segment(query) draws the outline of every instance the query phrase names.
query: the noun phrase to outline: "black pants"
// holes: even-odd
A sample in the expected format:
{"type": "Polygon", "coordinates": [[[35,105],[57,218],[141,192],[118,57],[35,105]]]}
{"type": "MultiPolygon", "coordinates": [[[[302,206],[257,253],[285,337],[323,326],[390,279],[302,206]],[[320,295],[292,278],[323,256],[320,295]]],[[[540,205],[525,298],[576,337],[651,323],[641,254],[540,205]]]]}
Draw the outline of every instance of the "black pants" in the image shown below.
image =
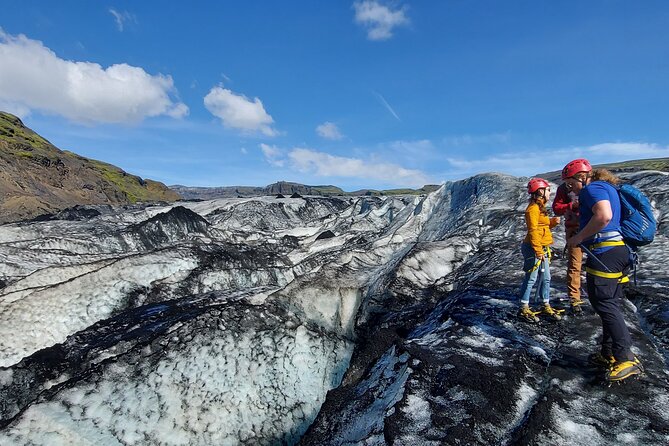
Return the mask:
{"type": "MultiPolygon", "coordinates": [[[[634,356],[630,350],[632,343],[621,309],[623,293],[623,285],[619,283],[617,279],[610,279],[588,274],[587,279],[588,296],[594,309],[601,319],[603,331],[602,346],[602,354],[607,356],[612,354],[617,361],[625,361],[634,360],[634,356]]],[[[600,261],[606,265],[611,272],[625,272],[629,266],[629,252],[627,246],[616,246],[597,256],[600,261]]],[[[595,259],[588,258],[585,266],[601,271],[605,269],[595,259]]]]}

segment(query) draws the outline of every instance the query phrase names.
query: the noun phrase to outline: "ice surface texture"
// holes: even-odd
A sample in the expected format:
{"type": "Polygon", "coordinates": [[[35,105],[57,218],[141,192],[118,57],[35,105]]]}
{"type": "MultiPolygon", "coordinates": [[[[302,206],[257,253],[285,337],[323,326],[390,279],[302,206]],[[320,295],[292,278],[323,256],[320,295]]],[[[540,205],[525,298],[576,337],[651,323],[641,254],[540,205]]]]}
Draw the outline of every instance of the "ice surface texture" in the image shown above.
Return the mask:
{"type": "MultiPolygon", "coordinates": [[[[667,284],[667,175],[656,172],[640,172],[627,177],[651,196],[660,224],[656,242],[643,249],[638,286],[625,308],[637,351],[647,368],[646,377],[625,387],[606,389],[599,384],[600,373],[585,366],[585,357],[597,348],[600,322],[588,306],[580,319],[568,316],[562,324],[525,325],[515,319],[517,289],[522,275],[518,246],[524,236],[525,179],[491,173],[444,185],[440,190],[422,197],[330,197],[223,199],[166,206],[139,206],[83,212],[80,220],[56,220],[0,226],[0,421],[0,444],[336,444],[665,444],[669,439],[667,284]]],[[[563,259],[554,260],[553,296],[565,297],[563,259]]],[[[561,226],[554,231],[558,254],[565,241],[561,226]]]]}

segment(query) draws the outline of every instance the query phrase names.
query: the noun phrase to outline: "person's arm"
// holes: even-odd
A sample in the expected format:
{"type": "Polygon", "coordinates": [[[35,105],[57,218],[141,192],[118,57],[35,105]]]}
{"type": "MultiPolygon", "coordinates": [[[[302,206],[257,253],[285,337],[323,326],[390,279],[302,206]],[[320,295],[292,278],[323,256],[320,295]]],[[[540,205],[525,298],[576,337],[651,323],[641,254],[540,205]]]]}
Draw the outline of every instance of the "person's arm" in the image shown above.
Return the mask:
{"type": "Polygon", "coordinates": [[[539,222],[540,212],[538,207],[534,205],[528,207],[525,213],[525,218],[529,236],[529,240],[537,258],[543,258],[543,248],[541,244],[541,235],[539,229],[539,222]]]}
{"type": "Polygon", "coordinates": [[[564,215],[568,210],[572,210],[572,203],[564,185],[560,185],[557,189],[556,195],[552,205],[552,208],[556,216],[557,215],[564,215]]]}
{"type": "Polygon", "coordinates": [[[585,240],[599,232],[607,226],[611,220],[613,216],[611,205],[609,200],[602,200],[595,203],[591,209],[593,213],[592,217],[586,225],[575,235],[567,241],[567,244],[572,247],[576,247],[585,240]]]}

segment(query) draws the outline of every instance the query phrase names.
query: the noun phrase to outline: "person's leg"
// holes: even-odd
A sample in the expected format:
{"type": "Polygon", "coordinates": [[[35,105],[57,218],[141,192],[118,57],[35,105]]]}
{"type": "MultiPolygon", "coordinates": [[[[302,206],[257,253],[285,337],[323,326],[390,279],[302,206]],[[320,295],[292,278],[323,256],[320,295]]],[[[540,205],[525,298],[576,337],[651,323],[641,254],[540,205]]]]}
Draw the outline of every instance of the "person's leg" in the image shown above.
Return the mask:
{"type": "Polygon", "coordinates": [[[550,266],[550,260],[546,259],[543,266],[544,266],[542,275],[541,280],[541,297],[543,302],[543,306],[541,310],[542,314],[550,320],[557,321],[561,320],[560,310],[556,310],[550,306],[550,283],[551,279],[550,266]]]}
{"type": "Polygon", "coordinates": [[[524,305],[529,305],[531,291],[536,281],[537,277],[537,272],[535,271],[530,273],[526,272],[520,290],[520,303],[524,305]]]}
{"type": "Polygon", "coordinates": [[[521,285],[520,292],[520,302],[524,305],[529,305],[530,295],[539,273],[539,268],[534,269],[536,258],[532,249],[528,244],[523,243],[521,246],[521,253],[524,259],[523,266],[525,272],[525,276],[521,285]]]}
{"type": "MultiPolygon", "coordinates": [[[[567,257],[568,261],[567,272],[567,288],[568,296],[573,307],[577,307],[582,303],[581,296],[581,274],[583,255],[582,251],[580,247],[572,247],[567,249],[567,257]]],[[[566,237],[567,239],[573,236],[578,232],[578,228],[570,227],[566,229],[566,237]]]]}
{"type": "Polygon", "coordinates": [[[605,357],[609,357],[613,356],[613,346],[612,348],[613,339],[608,325],[603,323],[603,329],[601,345],[601,354],[605,357]]]}
{"type": "MultiPolygon", "coordinates": [[[[622,286],[617,279],[610,279],[588,274],[588,293],[593,307],[602,320],[603,334],[602,353],[610,348],[617,362],[631,361],[635,358],[631,351],[632,341],[621,310],[622,296],[622,286]]],[[[608,268],[612,272],[623,272],[629,263],[627,247],[622,246],[613,248],[603,253],[598,257],[608,268]]],[[[589,258],[588,267],[598,270],[603,268],[595,261],[589,258]]]]}
{"type": "Polygon", "coordinates": [[[536,286],[534,298],[534,303],[538,303],[543,301],[544,274],[542,270],[544,264],[540,264],[537,273],[536,282],[536,286]]]}
{"type": "Polygon", "coordinates": [[[548,304],[550,300],[550,286],[551,282],[550,265],[550,261],[547,256],[543,262],[542,285],[542,299],[544,304],[548,304]]]}
{"type": "MultiPolygon", "coordinates": [[[[621,288],[616,279],[602,279],[600,280],[610,282],[603,286],[607,294],[606,298],[601,300],[602,304],[602,318],[604,329],[604,335],[602,348],[603,350],[609,346],[613,355],[618,362],[634,360],[634,356],[631,351],[632,341],[621,308],[621,294],[618,290],[621,288]]],[[[601,279],[598,277],[595,283],[601,279]]]]}
{"type": "Polygon", "coordinates": [[[605,350],[608,346],[603,342],[602,349],[604,359],[608,368],[604,378],[609,382],[619,382],[644,372],[640,361],[634,356],[631,350],[632,341],[621,310],[621,287],[617,279],[611,279],[595,277],[593,290],[599,295],[599,307],[604,329],[604,342],[608,333],[613,357],[604,357],[605,350]]]}
{"type": "Polygon", "coordinates": [[[539,321],[535,313],[529,307],[530,294],[539,274],[539,269],[536,264],[536,258],[533,249],[528,244],[521,244],[521,252],[523,255],[524,263],[523,268],[525,272],[524,280],[521,285],[520,294],[520,307],[518,315],[521,319],[531,323],[535,323],[539,321]]]}
{"type": "Polygon", "coordinates": [[[582,254],[581,248],[578,247],[574,248],[569,248],[568,251],[567,285],[568,291],[568,296],[571,301],[580,301],[581,299],[580,289],[581,285],[581,276],[582,254]]]}
{"type": "Polygon", "coordinates": [[[612,349],[612,340],[609,325],[604,323],[604,319],[606,316],[606,305],[600,302],[595,282],[596,276],[589,274],[588,273],[586,281],[588,296],[592,307],[599,317],[602,322],[602,329],[603,331],[601,343],[601,356],[607,358],[613,356],[612,349]]]}

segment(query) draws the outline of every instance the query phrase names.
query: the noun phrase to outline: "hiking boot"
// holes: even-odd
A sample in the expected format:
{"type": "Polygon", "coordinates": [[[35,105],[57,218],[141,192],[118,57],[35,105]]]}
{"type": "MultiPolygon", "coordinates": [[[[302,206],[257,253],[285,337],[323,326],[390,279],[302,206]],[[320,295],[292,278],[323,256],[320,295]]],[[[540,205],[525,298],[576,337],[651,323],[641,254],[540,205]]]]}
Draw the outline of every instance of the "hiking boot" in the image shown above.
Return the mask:
{"type": "Polygon", "coordinates": [[[606,368],[611,368],[615,363],[615,359],[612,354],[608,354],[604,355],[604,354],[598,352],[588,356],[588,362],[593,365],[606,368]]]}
{"type": "Polygon", "coordinates": [[[585,303],[582,299],[578,298],[570,298],[570,303],[571,309],[573,313],[579,313],[582,311],[581,306],[585,303]]]}
{"type": "Polygon", "coordinates": [[[550,304],[546,303],[542,308],[540,312],[541,314],[546,315],[547,318],[551,320],[557,321],[561,320],[561,316],[560,314],[565,310],[557,310],[550,306],[550,304]]]}
{"type": "Polygon", "coordinates": [[[539,322],[539,318],[536,316],[537,312],[532,311],[529,307],[528,305],[521,305],[521,307],[518,313],[518,317],[522,320],[526,321],[527,322],[534,323],[539,322]]]}
{"type": "Polygon", "coordinates": [[[606,374],[605,379],[609,382],[619,382],[633,376],[643,373],[643,368],[639,360],[635,357],[633,361],[626,361],[618,362],[614,363],[606,374]]]}

